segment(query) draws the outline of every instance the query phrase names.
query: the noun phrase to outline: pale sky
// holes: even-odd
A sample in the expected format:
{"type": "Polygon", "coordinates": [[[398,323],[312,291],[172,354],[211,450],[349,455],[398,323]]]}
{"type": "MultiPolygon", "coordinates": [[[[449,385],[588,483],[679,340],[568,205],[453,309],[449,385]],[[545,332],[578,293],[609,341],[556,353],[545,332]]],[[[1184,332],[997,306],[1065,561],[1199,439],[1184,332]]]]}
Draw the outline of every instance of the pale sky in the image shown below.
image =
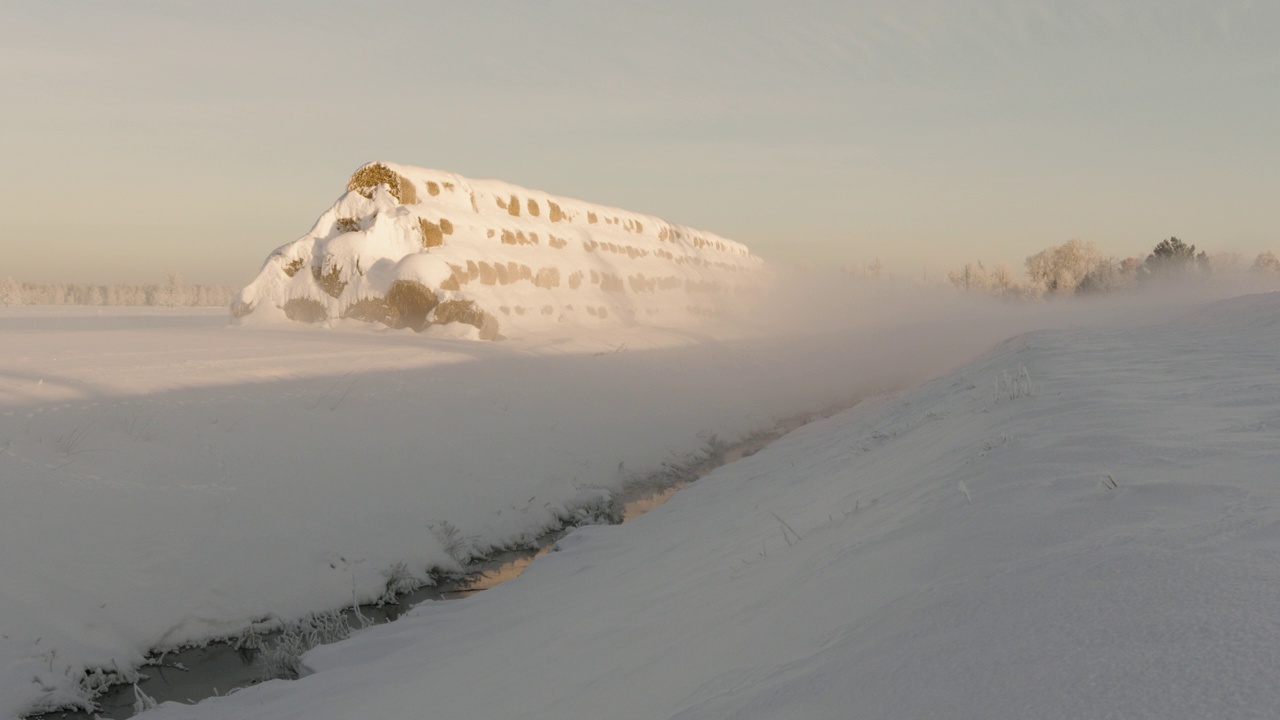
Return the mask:
{"type": "Polygon", "coordinates": [[[1207,250],[1255,254],[1280,243],[1280,1],[1051,2],[1040,0],[781,2],[377,2],[0,0],[0,275],[36,282],[153,282],[172,269],[189,282],[247,284],[271,250],[304,234],[340,194],[352,170],[373,159],[432,167],[649,213],[736,239],[771,261],[823,267],[865,263],[878,256],[899,275],[941,274],[972,260],[1021,266],[1025,256],[1078,236],[1117,256],[1141,254],[1171,234],[1207,250]]]}

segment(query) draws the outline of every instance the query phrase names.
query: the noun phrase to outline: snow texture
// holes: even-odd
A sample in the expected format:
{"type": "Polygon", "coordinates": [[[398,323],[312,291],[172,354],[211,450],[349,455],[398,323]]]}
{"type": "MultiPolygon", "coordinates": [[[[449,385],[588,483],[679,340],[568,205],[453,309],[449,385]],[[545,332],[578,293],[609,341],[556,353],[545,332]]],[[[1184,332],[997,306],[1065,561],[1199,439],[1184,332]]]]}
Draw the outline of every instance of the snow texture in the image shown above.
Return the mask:
{"type": "Polygon", "coordinates": [[[1021,334],[961,370],[802,428],[762,451],[705,477],[633,524],[577,529],[518,579],[463,601],[420,605],[409,617],[312,651],[304,660],[315,673],[295,682],[276,681],[192,707],[166,703],[147,720],[308,717],[610,718],[1137,718],[1272,717],[1280,703],[1280,443],[1280,294],[1241,297],[1143,328],[1067,328],[1021,334]]]}
{"type": "Polygon", "coordinates": [[[742,296],[753,294],[764,279],[762,262],[737,242],[653,217],[552,195],[493,180],[472,180],[444,171],[373,162],[356,171],[346,191],[305,236],[272,252],[256,279],[235,299],[233,314],[258,320],[286,317],[311,323],[346,317],[421,330],[432,325],[469,324],[485,339],[556,325],[596,326],[613,324],[686,325],[719,316],[742,296]]]}
{"type": "Polygon", "coordinates": [[[578,529],[516,580],[460,602],[422,606],[409,617],[306,655],[314,674],[292,683],[272,682],[190,708],[167,703],[147,717],[681,717],[1265,717],[1279,704],[1280,516],[1277,509],[1280,295],[1247,296],[1190,310],[1158,300],[1134,313],[1117,306],[1064,304],[1031,311],[918,292],[819,292],[816,297],[766,301],[780,324],[715,326],[715,332],[638,326],[554,327],[495,344],[353,322],[228,327],[224,314],[190,309],[9,308],[0,311],[0,578],[0,714],[86,702],[95,683],[130,679],[145,653],[277,624],[383,595],[392,571],[458,567],[437,530],[448,522],[474,553],[524,542],[633,482],[705,453],[712,436],[729,442],[793,416],[912,386],[811,425],[677,493],[671,502],[627,526],[578,529]],[[808,318],[794,308],[837,308],[808,318]]]}

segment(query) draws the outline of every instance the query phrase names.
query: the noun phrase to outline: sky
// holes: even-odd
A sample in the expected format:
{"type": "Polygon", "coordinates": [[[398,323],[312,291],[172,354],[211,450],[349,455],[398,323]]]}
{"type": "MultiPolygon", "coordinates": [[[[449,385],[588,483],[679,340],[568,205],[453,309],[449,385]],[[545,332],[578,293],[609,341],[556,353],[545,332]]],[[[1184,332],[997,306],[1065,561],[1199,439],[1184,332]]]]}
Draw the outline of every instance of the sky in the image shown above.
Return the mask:
{"type": "Polygon", "coordinates": [[[879,257],[895,275],[935,278],[972,260],[1021,268],[1026,256],[1077,237],[1117,257],[1143,254],[1171,234],[1207,250],[1253,255],[1280,243],[1280,2],[1080,1],[615,2],[599,0],[529,2],[41,1],[0,0],[0,275],[31,282],[144,283],[176,271],[186,282],[246,285],[273,249],[304,234],[341,193],[352,170],[374,159],[432,167],[647,213],[742,241],[770,262],[825,268],[863,265],[879,257]]]}

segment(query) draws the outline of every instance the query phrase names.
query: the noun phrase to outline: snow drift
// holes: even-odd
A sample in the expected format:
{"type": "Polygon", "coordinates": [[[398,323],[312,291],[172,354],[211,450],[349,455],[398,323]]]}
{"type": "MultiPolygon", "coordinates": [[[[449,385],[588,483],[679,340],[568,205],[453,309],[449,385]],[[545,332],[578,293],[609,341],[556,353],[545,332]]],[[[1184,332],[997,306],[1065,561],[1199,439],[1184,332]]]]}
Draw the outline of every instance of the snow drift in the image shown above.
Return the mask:
{"type": "Polygon", "coordinates": [[[1280,580],[1279,412],[1280,293],[1227,300],[1138,328],[1076,327],[1023,334],[952,374],[802,428],[753,456],[723,467],[632,524],[578,529],[517,579],[463,601],[420,605],[403,618],[304,656],[314,674],[293,683],[274,681],[191,707],[169,702],[145,718],[167,720],[387,717],[764,719],[923,718],[1265,718],[1280,708],[1280,580]]]}
{"type": "Polygon", "coordinates": [[[732,297],[746,293],[761,279],[762,263],[740,243],[654,217],[556,196],[494,180],[471,180],[448,172],[386,163],[369,163],[354,172],[346,191],[305,236],[272,252],[256,279],[231,304],[235,318],[281,316],[306,323],[345,318],[419,330],[455,322],[475,327],[480,338],[493,339],[503,332],[560,323],[680,325],[720,314],[732,297]]]}

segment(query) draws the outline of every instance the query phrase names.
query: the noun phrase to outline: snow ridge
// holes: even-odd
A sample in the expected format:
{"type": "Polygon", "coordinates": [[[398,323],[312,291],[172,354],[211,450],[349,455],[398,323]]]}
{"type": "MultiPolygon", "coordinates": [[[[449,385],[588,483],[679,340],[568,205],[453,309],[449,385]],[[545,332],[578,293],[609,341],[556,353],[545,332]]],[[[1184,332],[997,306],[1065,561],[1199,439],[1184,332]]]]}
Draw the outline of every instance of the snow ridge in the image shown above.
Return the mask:
{"type": "Polygon", "coordinates": [[[420,330],[450,323],[469,325],[484,339],[560,323],[594,326],[614,323],[678,326],[721,315],[734,296],[751,292],[763,276],[763,263],[740,243],[651,216],[557,196],[493,180],[473,180],[448,172],[382,162],[363,165],[351,178],[347,190],[306,235],[273,251],[255,280],[231,304],[234,317],[321,322],[346,318],[420,330]]]}

